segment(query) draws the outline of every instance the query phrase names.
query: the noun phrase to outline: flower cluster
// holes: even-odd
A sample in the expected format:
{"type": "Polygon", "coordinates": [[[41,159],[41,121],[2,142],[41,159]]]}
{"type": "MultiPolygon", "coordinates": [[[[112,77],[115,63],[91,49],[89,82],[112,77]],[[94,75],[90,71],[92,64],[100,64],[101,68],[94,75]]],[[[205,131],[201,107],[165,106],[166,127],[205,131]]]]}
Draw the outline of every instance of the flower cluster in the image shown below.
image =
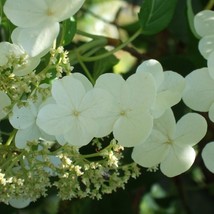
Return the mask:
{"type": "MultiPolygon", "coordinates": [[[[207,129],[207,123],[205,118],[197,113],[189,112],[176,122],[172,107],[179,103],[182,98],[186,105],[197,112],[209,112],[210,121],[214,122],[214,72],[213,67],[214,47],[209,45],[214,43],[214,32],[212,28],[214,12],[204,10],[195,16],[195,27],[198,33],[202,38],[199,44],[199,49],[204,57],[208,60],[208,66],[194,71],[185,78],[173,71],[165,71],[160,63],[156,60],[152,59],[144,61],[137,67],[136,71],[126,79],[116,73],[103,73],[95,80],[91,81],[91,75],[87,77],[72,67],[68,52],[62,46],[58,46],[56,39],[60,32],[60,23],[74,15],[83,6],[84,0],[54,0],[50,1],[40,0],[6,0],[4,6],[4,14],[11,23],[16,26],[13,30],[11,36],[12,43],[6,42],[0,42],[0,116],[1,124],[9,125],[8,130],[1,132],[0,157],[0,201],[18,208],[24,207],[42,196],[46,196],[48,187],[55,186],[59,191],[58,195],[64,200],[80,197],[101,198],[103,193],[110,193],[120,187],[124,188],[125,183],[132,177],[137,177],[140,173],[137,164],[151,171],[157,170],[159,165],[162,173],[169,177],[174,177],[190,169],[196,157],[196,153],[193,147],[205,136],[207,129]],[[133,148],[131,155],[133,163],[124,163],[123,150],[127,147],[133,148]],[[85,154],[82,150],[95,146],[94,152],[85,154]]],[[[214,173],[214,166],[213,155],[214,143],[209,143],[203,150],[202,157],[208,169],[214,173]]]]}
{"type": "MultiPolygon", "coordinates": [[[[214,12],[209,10],[205,10],[200,12],[195,16],[194,23],[196,31],[201,37],[199,44],[199,50],[202,55],[207,61],[207,67],[205,67],[195,70],[186,77],[187,85],[183,97],[185,104],[192,109],[196,111],[203,112],[208,112],[209,119],[214,123],[214,87],[213,89],[214,81],[214,63],[213,65],[214,59],[214,32],[212,27],[214,23],[213,20],[214,16],[214,12]]],[[[214,168],[213,163],[214,162],[213,155],[214,142],[207,144],[202,152],[202,157],[204,161],[206,167],[212,172],[214,172],[214,168]]]]}

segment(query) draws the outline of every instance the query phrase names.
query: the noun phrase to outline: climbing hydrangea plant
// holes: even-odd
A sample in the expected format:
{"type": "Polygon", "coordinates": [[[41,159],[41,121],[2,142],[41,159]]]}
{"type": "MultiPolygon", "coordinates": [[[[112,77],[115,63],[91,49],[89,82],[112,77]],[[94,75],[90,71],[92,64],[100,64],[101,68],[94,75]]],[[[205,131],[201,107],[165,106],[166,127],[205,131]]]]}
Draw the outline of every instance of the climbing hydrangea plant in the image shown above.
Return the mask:
{"type": "MultiPolygon", "coordinates": [[[[78,19],[82,17],[81,10],[87,2],[83,0],[5,0],[0,3],[2,7],[1,20],[1,27],[4,37],[0,43],[0,132],[1,136],[0,143],[0,201],[18,208],[25,207],[43,196],[47,196],[47,191],[54,186],[57,190],[59,197],[63,200],[87,197],[101,199],[103,194],[108,194],[120,188],[124,188],[130,178],[135,178],[139,176],[141,167],[148,168],[148,171],[157,171],[159,167],[162,173],[168,177],[173,177],[181,174],[190,169],[194,162],[197,154],[196,146],[207,133],[207,118],[203,116],[202,112],[208,112],[209,119],[214,122],[214,77],[213,73],[214,41],[213,21],[214,12],[210,10],[204,10],[195,15],[192,20],[196,33],[200,36],[199,47],[200,52],[207,62],[207,67],[196,69],[185,77],[174,71],[164,69],[159,61],[152,59],[141,60],[132,73],[128,73],[128,77],[108,71],[117,63],[114,53],[124,48],[141,35],[153,35],[166,28],[172,17],[176,4],[175,0],[166,3],[166,1],[144,0],[141,5],[137,22],[138,28],[133,35],[124,42],[117,41],[116,47],[110,50],[104,48],[117,40],[77,30],[78,19]],[[176,122],[172,108],[182,100],[190,111],[198,112],[183,112],[183,116],[176,122]],[[70,44],[75,41],[75,35],[89,38],[86,43],[77,43],[75,48],[70,44]],[[103,64],[90,68],[86,66],[87,62],[97,62],[104,59],[103,64]],[[131,149],[131,153],[128,162],[124,154],[131,149]],[[163,9],[156,13],[163,3],[163,9]]],[[[202,152],[202,157],[208,170],[214,173],[214,142],[208,143],[202,152]]]]}

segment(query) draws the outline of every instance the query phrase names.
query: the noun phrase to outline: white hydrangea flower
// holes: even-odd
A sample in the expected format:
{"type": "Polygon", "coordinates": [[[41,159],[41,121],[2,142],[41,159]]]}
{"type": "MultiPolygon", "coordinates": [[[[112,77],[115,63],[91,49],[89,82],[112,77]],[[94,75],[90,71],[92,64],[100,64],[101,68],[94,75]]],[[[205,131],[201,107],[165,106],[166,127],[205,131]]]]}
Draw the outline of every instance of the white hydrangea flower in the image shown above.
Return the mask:
{"type": "Polygon", "coordinates": [[[147,140],[143,143],[133,148],[132,157],[135,162],[144,167],[150,168],[155,167],[160,163],[160,169],[162,173],[169,177],[176,176],[188,170],[192,165],[195,159],[195,150],[191,147],[196,144],[205,136],[207,128],[207,124],[205,119],[200,115],[195,113],[191,113],[187,114],[180,119],[176,124],[174,116],[172,110],[168,110],[159,118],[154,120],[154,127],[151,134],[147,140]]]}
{"type": "Polygon", "coordinates": [[[209,73],[208,68],[203,68],[195,70],[188,75],[186,77],[186,87],[183,96],[183,100],[186,105],[192,109],[196,111],[205,112],[209,112],[209,117],[214,123],[214,79],[212,79],[209,73]]]}
{"type": "Polygon", "coordinates": [[[0,120],[7,116],[7,112],[5,112],[4,108],[10,105],[11,103],[11,101],[9,97],[5,92],[1,91],[0,92],[0,120]]]}
{"type": "Polygon", "coordinates": [[[157,95],[154,103],[152,107],[152,113],[155,119],[161,116],[165,111],[166,110],[170,108],[176,104],[181,100],[183,89],[184,91],[185,85],[185,80],[182,76],[175,72],[169,71],[167,71],[163,72],[163,69],[161,65],[157,60],[152,59],[150,60],[145,61],[140,65],[139,65],[136,71],[137,72],[146,72],[151,73],[155,81],[157,89],[157,95]]]}
{"type": "Polygon", "coordinates": [[[107,73],[100,76],[96,81],[95,88],[103,88],[111,93],[114,98],[114,103],[108,117],[105,122],[102,126],[106,130],[113,130],[113,134],[114,136],[122,146],[129,147],[135,146],[145,140],[149,135],[151,131],[153,124],[153,118],[150,112],[151,105],[154,101],[156,94],[154,79],[150,74],[146,73],[137,73],[132,75],[125,81],[120,75],[107,73]]]}
{"type": "Polygon", "coordinates": [[[199,42],[199,50],[202,55],[207,60],[210,54],[210,53],[214,51],[214,12],[210,10],[204,10],[195,15],[194,20],[194,25],[197,33],[202,37],[199,42]]]}
{"type": "Polygon", "coordinates": [[[207,144],[206,145],[203,149],[202,152],[202,158],[206,167],[210,172],[214,173],[214,142],[211,142],[207,144]]]}
{"type": "Polygon", "coordinates": [[[25,51],[21,46],[7,42],[1,42],[0,45],[0,56],[1,54],[0,62],[0,66],[3,68],[9,68],[13,67],[13,73],[18,76],[21,76],[26,75],[33,71],[37,66],[40,62],[40,57],[29,57],[25,51]],[[18,63],[20,62],[21,64],[18,63]]]}
{"type": "Polygon", "coordinates": [[[58,34],[60,29],[59,24],[62,21],[74,15],[80,8],[84,2],[84,0],[51,0],[53,1],[39,0],[36,1],[32,0],[6,0],[4,7],[4,12],[8,18],[14,25],[19,26],[15,30],[12,35],[13,42],[21,45],[27,52],[31,56],[35,56],[42,53],[47,50],[51,47],[58,34]]]}
{"type": "Polygon", "coordinates": [[[59,143],[66,142],[71,145],[80,146],[88,144],[94,137],[103,136],[100,132],[100,125],[98,121],[105,121],[106,115],[112,104],[112,98],[110,94],[106,91],[102,89],[94,89],[89,81],[84,75],[78,74],[73,74],[73,75],[64,77],[59,80],[55,80],[52,85],[52,96],[56,103],[46,105],[42,107],[38,114],[37,123],[39,127],[49,134],[53,135],[61,139],[59,143]]]}
{"type": "Polygon", "coordinates": [[[28,102],[26,106],[21,107],[19,108],[16,104],[13,108],[12,113],[9,118],[9,120],[12,126],[18,130],[15,137],[15,143],[16,147],[22,149],[26,148],[28,140],[29,141],[37,140],[41,138],[48,140],[54,140],[54,137],[47,134],[38,127],[36,123],[37,116],[42,100],[38,98],[37,102],[29,101],[28,102]]]}

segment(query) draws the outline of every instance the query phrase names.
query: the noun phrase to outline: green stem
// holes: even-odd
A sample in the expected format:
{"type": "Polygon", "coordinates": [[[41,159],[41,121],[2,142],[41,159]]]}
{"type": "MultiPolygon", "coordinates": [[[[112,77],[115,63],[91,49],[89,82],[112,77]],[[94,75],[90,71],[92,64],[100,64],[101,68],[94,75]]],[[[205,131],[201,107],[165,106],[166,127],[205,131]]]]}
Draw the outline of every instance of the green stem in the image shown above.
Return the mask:
{"type": "Polygon", "coordinates": [[[5,145],[8,146],[10,145],[14,138],[17,131],[15,128],[11,133],[5,145]]]}
{"type": "Polygon", "coordinates": [[[112,148],[114,146],[110,143],[108,146],[96,153],[89,154],[85,155],[82,155],[83,158],[91,158],[96,157],[103,156],[103,155],[105,152],[106,151],[112,148]]]}
{"type": "Polygon", "coordinates": [[[83,69],[86,75],[93,85],[95,84],[95,82],[92,76],[87,68],[81,59],[81,58],[78,52],[76,52],[77,57],[78,61],[83,69]]]}
{"type": "Polygon", "coordinates": [[[136,31],[134,35],[129,38],[129,39],[118,46],[114,49],[108,52],[97,56],[89,57],[85,57],[83,56],[81,57],[82,61],[89,62],[96,61],[107,57],[111,55],[120,50],[126,46],[134,40],[142,33],[142,29],[141,28],[137,31],[136,31]]]}
{"type": "Polygon", "coordinates": [[[207,10],[211,10],[214,5],[214,0],[210,0],[207,4],[204,9],[207,10]]]}
{"type": "Polygon", "coordinates": [[[81,35],[82,36],[94,39],[97,39],[101,37],[102,36],[99,36],[91,34],[88,33],[80,30],[77,30],[77,34],[81,35]]]}

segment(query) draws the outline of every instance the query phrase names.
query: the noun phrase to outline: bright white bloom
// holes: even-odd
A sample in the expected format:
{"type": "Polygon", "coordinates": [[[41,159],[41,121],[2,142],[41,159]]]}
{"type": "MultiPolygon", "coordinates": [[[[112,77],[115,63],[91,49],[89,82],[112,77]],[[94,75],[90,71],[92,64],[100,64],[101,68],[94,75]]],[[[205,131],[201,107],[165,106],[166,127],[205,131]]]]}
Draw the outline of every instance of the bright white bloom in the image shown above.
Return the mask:
{"type": "Polygon", "coordinates": [[[31,202],[31,200],[30,199],[16,198],[14,199],[10,199],[9,202],[10,205],[15,208],[20,209],[27,207],[31,202]]]}
{"type": "Polygon", "coordinates": [[[206,120],[200,115],[195,113],[191,113],[187,114],[180,119],[176,124],[174,116],[172,110],[167,110],[162,116],[154,121],[154,127],[151,134],[147,140],[143,143],[138,146],[134,147],[132,155],[133,160],[140,165],[144,167],[150,168],[155,167],[160,163],[160,169],[162,173],[169,177],[176,176],[188,170],[192,165],[195,159],[195,152],[192,147],[200,141],[204,136],[206,134],[207,126],[206,120]]]}
{"type": "Polygon", "coordinates": [[[214,142],[211,142],[207,144],[206,145],[203,149],[202,152],[202,158],[207,169],[213,173],[214,173],[214,142]]]}
{"type": "Polygon", "coordinates": [[[37,123],[43,130],[49,134],[56,136],[57,139],[59,137],[63,140],[58,143],[64,142],[64,141],[71,145],[82,146],[88,144],[93,138],[101,135],[103,137],[104,135],[100,134],[100,125],[98,121],[104,121],[107,113],[112,104],[112,98],[109,93],[102,89],[94,89],[89,81],[84,75],[78,74],[73,74],[73,75],[64,77],[59,80],[55,80],[52,85],[52,96],[56,103],[46,105],[42,107],[38,115],[37,123]]]}
{"type": "Polygon", "coordinates": [[[33,71],[33,69],[35,69],[40,62],[40,58],[38,57],[29,57],[25,51],[21,46],[7,42],[1,42],[0,45],[0,54],[1,56],[0,61],[0,65],[2,68],[2,69],[6,68],[10,68],[13,67],[13,73],[18,76],[22,76],[27,74],[33,71]]]}
{"type": "Polygon", "coordinates": [[[151,73],[153,77],[155,80],[157,91],[157,95],[154,103],[152,107],[152,113],[155,118],[157,118],[161,116],[165,111],[166,110],[178,103],[181,99],[182,93],[185,87],[185,80],[182,76],[175,72],[169,71],[167,71],[163,72],[163,68],[159,62],[153,59],[145,61],[137,68],[136,72],[144,72],[151,73]]]}
{"type": "Polygon", "coordinates": [[[113,134],[114,136],[122,146],[131,147],[136,145],[144,141],[149,135],[151,131],[153,124],[153,118],[150,112],[150,109],[156,95],[155,85],[154,80],[151,74],[145,73],[137,73],[132,75],[125,81],[120,75],[108,73],[100,76],[97,80],[95,86],[97,88],[103,88],[112,94],[114,98],[114,103],[108,117],[102,127],[109,131],[113,129],[113,134]]]}
{"type": "Polygon", "coordinates": [[[209,117],[214,123],[214,79],[212,79],[209,73],[208,68],[203,68],[192,71],[186,78],[186,86],[183,97],[183,100],[186,105],[192,109],[196,111],[205,112],[209,112],[209,117]]]}
{"type": "Polygon", "coordinates": [[[35,56],[42,53],[51,47],[58,34],[60,29],[59,24],[62,21],[74,15],[80,8],[84,2],[84,0],[53,0],[49,1],[45,0],[6,0],[4,7],[4,11],[6,15],[9,19],[14,25],[19,26],[15,30],[12,35],[13,42],[21,45],[27,52],[31,56],[35,56]]]}
{"type": "Polygon", "coordinates": [[[195,15],[194,20],[194,25],[197,33],[202,37],[200,41],[199,42],[199,50],[202,55],[207,60],[210,54],[210,53],[214,51],[214,12],[210,10],[204,10],[195,15]]]}
{"type": "Polygon", "coordinates": [[[7,112],[5,112],[4,108],[10,105],[11,104],[11,100],[10,99],[6,93],[2,91],[0,91],[0,120],[4,118],[7,114],[7,112]]]}
{"type": "Polygon", "coordinates": [[[37,126],[36,121],[39,108],[41,104],[41,100],[39,99],[38,98],[37,102],[28,101],[27,105],[19,108],[16,104],[13,108],[12,113],[12,114],[9,118],[9,120],[12,126],[18,130],[15,137],[15,143],[17,148],[23,149],[27,146],[27,142],[30,141],[37,140],[41,138],[43,138],[47,140],[51,140],[55,139],[51,136],[50,136],[45,133],[37,126]]]}

